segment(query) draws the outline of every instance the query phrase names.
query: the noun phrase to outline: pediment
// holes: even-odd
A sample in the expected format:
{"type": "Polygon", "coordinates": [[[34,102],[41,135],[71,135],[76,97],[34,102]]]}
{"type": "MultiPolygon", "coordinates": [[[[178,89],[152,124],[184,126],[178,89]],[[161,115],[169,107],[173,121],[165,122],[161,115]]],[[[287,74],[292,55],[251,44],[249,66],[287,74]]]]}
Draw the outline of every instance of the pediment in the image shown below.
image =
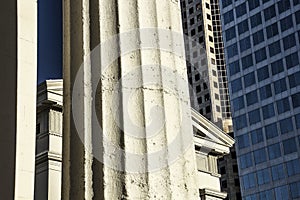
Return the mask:
{"type": "Polygon", "coordinates": [[[234,141],[231,137],[210,121],[193,109],[192,110],[192,122],[194,134],[195,141],[196,145],[200,146],[204,148],[213,149],[221,153],[224,153],[229,151],[229,147],[233,147],[234,141]]]}

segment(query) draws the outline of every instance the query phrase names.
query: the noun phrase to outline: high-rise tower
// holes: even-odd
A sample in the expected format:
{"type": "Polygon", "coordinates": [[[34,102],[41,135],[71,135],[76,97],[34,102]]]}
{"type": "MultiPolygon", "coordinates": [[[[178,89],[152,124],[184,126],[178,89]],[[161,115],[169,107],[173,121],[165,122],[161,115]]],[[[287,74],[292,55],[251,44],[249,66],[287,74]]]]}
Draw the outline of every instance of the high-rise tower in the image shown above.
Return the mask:
{"type": "Polygon", "coordinates": [[[234,122],[234,130],[237,140],[237,155],[239,163],[243,199],[298,199],[300,195],[300,183],[299,156],[300,148],[299,144],[300,112],[300,72],[299,68],[300,30],[300,0],[254,0],[244,1],[223,0],[221,11],[227,62],[229,67],[228,71],[232,110],[234,122]]]}
{"type": "MultiPolygon", "coordinates": [[[[216,124],[226,132],[233,136],[232,124],[229,97],[223,41],[222,36],[222,32],[220,12],[220,5],[218,0],[181,0],[182,18],[185,37],[185,46],[187,62],[187,68],[190,87],[191,99],[192,106],[201,114],[216,124]]],[[[239,183],[237,165],[234,146],[231,150],[231,155],[227,155],[224,159],[219,159],[219,173],[222,173],[221,182],[222,190],[228,192],[228,198],[234,200],[239,199],[240,195],[239,183]]]]}
{"type": "Polygon", "coordinates": [[[181,0],[182,15],[185,38],[185,45],[187,61],[187,67],[190,86],[192,87],[191,96],[191,100],[192,106],[208,119],[215,123],[226,132],[232,132],[232,126],[228,88],[225,62],[224,57],[224,50],[222,38],[222,30],[221,26],[219,4],[217,0],[207,1],[209,0],[198,0],[194,1],[188,0],[181,0]]]}

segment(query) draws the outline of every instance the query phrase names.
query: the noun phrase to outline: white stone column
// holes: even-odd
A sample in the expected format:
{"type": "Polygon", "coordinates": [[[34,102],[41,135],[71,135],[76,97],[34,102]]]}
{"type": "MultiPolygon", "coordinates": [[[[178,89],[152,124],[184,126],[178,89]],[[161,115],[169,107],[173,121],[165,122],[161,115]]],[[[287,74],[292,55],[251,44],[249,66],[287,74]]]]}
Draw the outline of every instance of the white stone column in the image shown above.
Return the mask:
{"type": "Polygon", "coordinates": [[[196,177],[196,166],[193,141],[189,98],[181,23],[181,16],[179,2],[175,0],[64,0],[64,95],[63,172],[63,199],[195,199],[199,199],[196,177]]]}
{"type": "Polygon", "coordinates": [[[33,199],[34,189],[35,150],[36,106],[37,62],[37,1],[31,0],[9,0],[0,2],[0,21],[1,27],[0,34],[1,36],[0,41],[1,45],[0,52],[1,65],[0,82],[0,87],[2,94],[0,100],[1,107],[0,118],[0,156],[1,160],[0,165],[0,193],[1,199],[33,199]]]}

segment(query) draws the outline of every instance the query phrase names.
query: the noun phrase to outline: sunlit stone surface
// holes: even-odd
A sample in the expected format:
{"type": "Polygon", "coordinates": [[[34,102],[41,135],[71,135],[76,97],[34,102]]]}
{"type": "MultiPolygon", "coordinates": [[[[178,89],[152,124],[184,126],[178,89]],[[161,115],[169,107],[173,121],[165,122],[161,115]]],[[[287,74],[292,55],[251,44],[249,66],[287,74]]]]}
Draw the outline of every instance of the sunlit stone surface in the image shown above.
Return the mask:
{"type": "Polygon", "coordinates": [[[63,199],[199,199],[198,187],[196,183],[196,167],[188,89],[179,3],[171,0],[150,1],[146,0],[123,0],[119,1],[105,0],[101,1],[85,0],[65,0],[64,5],[64,106],[63,179],[63,199]]]}

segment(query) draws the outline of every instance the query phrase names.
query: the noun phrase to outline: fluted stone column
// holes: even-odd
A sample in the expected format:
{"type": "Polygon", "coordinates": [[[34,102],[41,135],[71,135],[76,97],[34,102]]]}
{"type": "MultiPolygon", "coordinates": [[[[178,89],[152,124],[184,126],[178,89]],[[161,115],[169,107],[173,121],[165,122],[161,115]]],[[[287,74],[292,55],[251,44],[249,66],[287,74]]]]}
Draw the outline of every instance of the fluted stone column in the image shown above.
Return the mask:
{"type": "Polygon", "coordinates": [[[196,182],[196,166],[192,133],[191,118],[186,72],[180,9],[179,2],[175,0],[64,0],[64,111],[63,154],[63,199],[200,199],[196,182]]]}

